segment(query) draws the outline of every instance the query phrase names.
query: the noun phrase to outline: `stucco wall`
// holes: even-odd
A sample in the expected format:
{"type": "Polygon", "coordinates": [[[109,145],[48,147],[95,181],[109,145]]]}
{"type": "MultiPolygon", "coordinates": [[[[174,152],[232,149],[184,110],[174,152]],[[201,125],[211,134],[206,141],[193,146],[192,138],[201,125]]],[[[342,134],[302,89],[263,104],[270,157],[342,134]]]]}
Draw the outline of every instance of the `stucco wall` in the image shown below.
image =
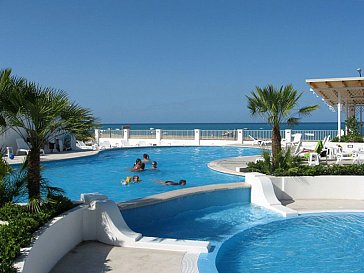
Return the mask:
{"type": "Polygon", "coordinates": [[[314,177],[310,176],[306,176],[302,177],[272,177],[270,178],[274,186],[275,193],[278,199],[282,200],[287,199],[341,199],[364,200],[364,176],[318,176],[314,177]]]}
{"type": "Polygon", "coordinates": [[[89,208],[83,207],[78,207],[61,216],[54,218],[52,222],[45,226],[39,233],[31,247],[31,251],[25,253],[25,260],[20,260],[15,265],[16,268],[23,273],[48,272],[52,269],[56,262],[83,240],[83,213],[89,208]],[[52,224],[52,228],[48,228],[46,227],[52,224]]]}

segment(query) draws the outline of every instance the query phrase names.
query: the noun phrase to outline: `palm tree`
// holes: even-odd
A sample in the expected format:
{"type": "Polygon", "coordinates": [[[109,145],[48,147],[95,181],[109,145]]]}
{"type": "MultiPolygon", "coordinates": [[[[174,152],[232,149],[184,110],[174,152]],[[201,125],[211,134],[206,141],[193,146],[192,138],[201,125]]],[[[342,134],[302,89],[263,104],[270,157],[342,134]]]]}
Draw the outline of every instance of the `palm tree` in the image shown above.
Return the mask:
{"type": "Polygon", "coordinates": [[[51,136],[56,137],[68,132],[82,138],[90,135],[91,129],[95,128],[96,124],[96,120],[92,115],[90,110],[70,101],[64,91],[51,88],[44,88],[34,83],[21,78],[11,76],[11,70],[8,69],[0,71],[0,134],[8,130],[13,130],[22,138],[30,143],[30,151],[27,157],[28,184],[27,184],[29,199],[40,199],[40,190],[42,181],[40,163],[40,151],[46,144],[51,136]]]}
{"type": "MultiPolygon", "coordinates": [[[[278,90],[272,85],[268,85],[264,88],[256,87],[255,91],[251,92],[250,96],[246,96],[248,100],[248,108],[253,116],[259,115],[266,119],[272,128],[272,164],[274,169],[278,165],[277,158],[281,150],[281,146],[280,123],[286,122],[290,125],[294,125],[298,123],[300,118],[291,116],[296,107],[297,107],[298,101],[301,97],[303,93],[298,93],[298,91],[294,89],[292,85],[281,86],[278,90]]],[[[295,114],[299,116],[310,114],[312,111],[318,109],[319,105],[311,105],[298,109],[295,114]]]]}
{"type": "Polygon", "coordinates": [[[23,168],[20,168],[17,170],[12,169],[8,163],[4,160],[2,151],[0,154],[1,157],[0,160],[0,208],[7,203],[14,201],[18,197],[23,197],[26,192],[26,175],[23,168]]]}

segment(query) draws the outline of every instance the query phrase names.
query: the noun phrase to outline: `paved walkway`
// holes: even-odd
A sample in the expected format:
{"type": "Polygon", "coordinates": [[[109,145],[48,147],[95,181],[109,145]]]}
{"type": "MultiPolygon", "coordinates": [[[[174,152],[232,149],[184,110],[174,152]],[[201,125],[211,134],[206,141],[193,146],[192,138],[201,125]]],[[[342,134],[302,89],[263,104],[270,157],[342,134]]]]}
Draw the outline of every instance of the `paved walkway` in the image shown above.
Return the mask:
{"type": "Polygon", "coordinates": [[[236,157],[217,160],[212,162],[208,163],[208,167],[216,171],[229,174],[239,175],[244,176],[244,169],[246,172],[248,162],[255,162],[256,158],[257,159],[262,157],[260,155],[256,155],[254,156],[242,156],[236,157]],[[237,167],[241,168],[243,172],[237,172],[236,169],[237,167]]]}
{"type": "MultiPolygon", "coordinates": [[[[41,162],[51,161],[69,159],[77,158],[82,157],[95,155],[95,154],[99,153],[99,151],[89,150],[79,150],[77,151],[72,151],[57,153],[51,153],[43,155],[42,154],[40,158],[41,162]]],[[[10,164],[19,164],[24,162],[26,156],[24,155],[17,155],[12,160],[7,157],[4,157],[6,161],[10,164]]]]}
{"type": "Polygon", "coordinates": [[[181,267],[184,254],[183,252],[177,252],[134,248],[120,247],[115,247],[97,242],[87,241],[80,244],[61,259],[52,270],[51,273],[86,273],[116,272],[135,273],[181,273],[181,267]]]}

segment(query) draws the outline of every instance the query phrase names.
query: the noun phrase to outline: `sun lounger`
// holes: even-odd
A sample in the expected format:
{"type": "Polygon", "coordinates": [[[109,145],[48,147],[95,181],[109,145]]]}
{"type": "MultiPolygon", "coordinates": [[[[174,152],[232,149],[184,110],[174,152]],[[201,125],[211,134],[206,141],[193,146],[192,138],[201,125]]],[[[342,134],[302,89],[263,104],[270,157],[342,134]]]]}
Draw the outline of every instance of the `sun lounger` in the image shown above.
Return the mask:
{"type": "Polygon", "coordinates": [[[90,145],[86,145],[83,141],[77,140],[76,141],[76,147],[83,150],[95,150],[97,149],[97,145],[96,144],[90,145]]]}
{"type": "Polygon", "coordinates": [[[261,145],[261,141],[263,140],[259,140],[255,138],[250,135],[247,136],[252,140],[253,140],[252,146],[253,145],[259,145],[260,146],[261,145]]]}
{"type": "Polygon", "coordinates": [[[252,140],[253,140],[252,146],[253,145],[266,146],[271,144],[273,142],[270,140],[263,140],[257,139],[253,137],[250,135],[247,136],[252,140]]]}
{"type": "Polygon", "coordinates": [[[338,147],[336,151],[336,164],[342,164],[344,160],[348,161],[352,161],[352,163],[354,163],[357,157],[357,154],[354,152],[345,151],[340,147],[338,147]]]}
{"type": "MultiPolygon", "coordinates": [[[[25,152],[28,156],[29,151],[31,150],[29,146],[24,140],[25,139],[19,138],[16,139],[17,149],[16,153],[18,156],[19,152],[25,152]]],[[[44,149],[40,149],[41,154],[44,155],[45,155],[44,149]]]]}

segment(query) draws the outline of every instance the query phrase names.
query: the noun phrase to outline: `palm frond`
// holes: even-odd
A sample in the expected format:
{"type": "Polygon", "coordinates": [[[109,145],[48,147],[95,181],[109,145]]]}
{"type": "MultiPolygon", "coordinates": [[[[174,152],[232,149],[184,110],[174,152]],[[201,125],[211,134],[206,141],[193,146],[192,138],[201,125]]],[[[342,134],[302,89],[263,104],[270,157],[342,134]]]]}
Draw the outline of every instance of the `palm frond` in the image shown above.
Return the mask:
{"type": "Polygon", "coordinates": [[[299,109],[299,111],[298,111],[300,115],[310,115],[312,111],[319,109],[319,105],[310,105],[312,106],[307,106],[299,109]]]}

